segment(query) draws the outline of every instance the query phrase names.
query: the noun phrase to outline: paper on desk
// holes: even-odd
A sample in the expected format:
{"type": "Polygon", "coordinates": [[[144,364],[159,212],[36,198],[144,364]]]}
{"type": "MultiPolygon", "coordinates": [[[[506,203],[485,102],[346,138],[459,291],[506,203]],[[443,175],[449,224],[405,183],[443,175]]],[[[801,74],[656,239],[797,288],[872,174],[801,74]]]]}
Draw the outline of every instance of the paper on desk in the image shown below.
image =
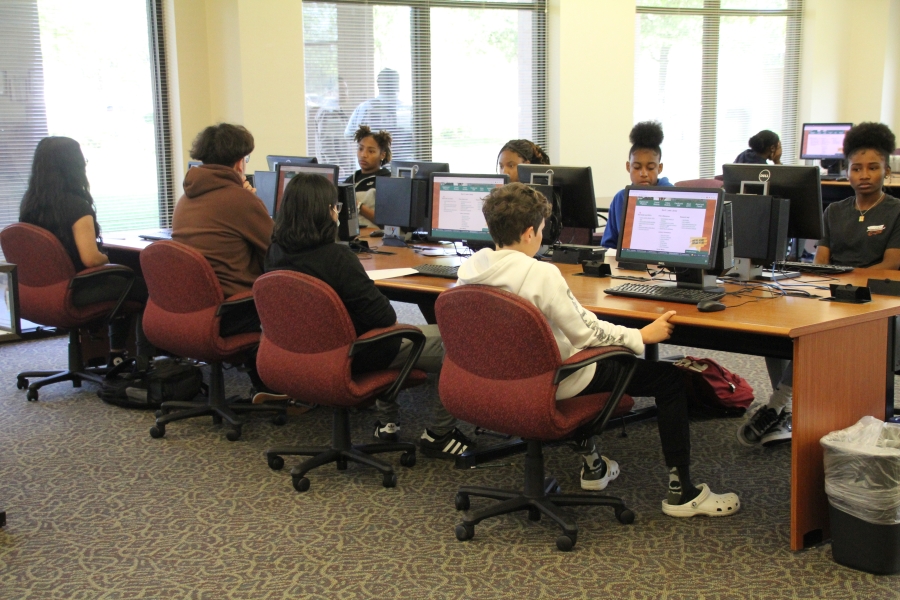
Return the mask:
{"type": "Polygon", "coordinates": [[[391,278],[400,277],[419,273],[414,268],[395,268],[393,269],[387,269],[371,270],[367,271],[369,278],[374,281],[391,278]]]}

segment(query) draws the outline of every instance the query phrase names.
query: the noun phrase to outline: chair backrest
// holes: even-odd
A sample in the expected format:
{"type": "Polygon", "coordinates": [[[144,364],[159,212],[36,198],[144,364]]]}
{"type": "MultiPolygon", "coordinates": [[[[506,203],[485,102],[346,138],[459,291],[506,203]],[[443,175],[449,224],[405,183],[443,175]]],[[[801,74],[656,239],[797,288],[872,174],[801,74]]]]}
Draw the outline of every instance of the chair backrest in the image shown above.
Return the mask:
{"type": "Polygon", "coordinates": [[[84,316],[70,304],[69,283],[77,273],[71,259],[58,238],[45,229],[27,223],[14,223],[0,231],[0,244],[7,261],[17,266],[17,275],[21,317],[46,326],[65,327],[77,327],[84,321],[84,316]]]}
{"type": "Polygon", "coordinates": [[[148,339],[156,346],[179,355],[205,361],[223,360],[234,353],[232,348],[219,334],[220,319],[216,314],[225,297],[214,271],[203,255],[186,245],[172,241],[158,241],[145,248],[140,254],[141,268],[150,295],[143,316],[143,327],[148,339]]]}
{"type": "Polygon", "coordinates": [[[715,179],[693,179],[691,180],[686,180],[677,182],[673,185],[677,187],[689,187],[712,188],[719,188],[724,187],[723,181],[715,179]]]}
{"type": "Polygon", "coordinates": [[[299,400],[315,401],[340,406],[351,406],[360,403],[351,374],[349,349],[357,337],[352,321],[337,293],[328,285],[315,277],[291,271],[275,271],[263,275],[256,280],[253,291],[263,330],[257,360],[257,369],[267,385],[299,400]]]}
{"type": "Polygon", "coordinates": [[[546,318],[534,305],[518,296],[489,286],[465,285],[441,293],[436,303],[436,313],[445,349],[445,356],[439,385],[441,401],[450,412],[461,419],[488,428],[532,439],[555,439],[567,433],[555,399],[557,386],[552,381],[561,362],[558,348],[546,318]]]}

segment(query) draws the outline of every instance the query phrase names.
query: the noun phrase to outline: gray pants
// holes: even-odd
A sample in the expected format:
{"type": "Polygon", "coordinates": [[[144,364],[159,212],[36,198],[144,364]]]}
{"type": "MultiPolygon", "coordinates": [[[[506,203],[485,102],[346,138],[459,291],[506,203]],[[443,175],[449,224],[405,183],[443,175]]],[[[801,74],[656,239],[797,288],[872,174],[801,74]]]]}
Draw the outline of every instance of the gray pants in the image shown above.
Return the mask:
{"type": "MultiPolygon", "coordinates": [[[[444,352],[442,340],[437,325],[424,325],[419,327],[426,337],[425,345],[422,353],[414,366],[429,373],[439,373],[443,362],[444,352]]],[[[435,408],[433,421],[428,428],[433,433],[439,436],[443,435],[452,430],[457,424],[457,419],[448,413],[440,402],[435,408]]],[[[399,407],[396,401],[387,402],[380,399],[375,402],[379,419],[383,424],[390,423],[398,423],[399,417],[399,407]]],[[[413,344],[407,340],[404,340],[396,357],[389,367],[391,369],[399,369],[408,357],[413,344]]]]}
{"type": "Polygon", "coordinates": [[[792,386],[792,378],[793,374],[792,365],[792,360],[788,360],[766,357],[765,362],[773,391],[778,389],[780,385],[792,386]]]}

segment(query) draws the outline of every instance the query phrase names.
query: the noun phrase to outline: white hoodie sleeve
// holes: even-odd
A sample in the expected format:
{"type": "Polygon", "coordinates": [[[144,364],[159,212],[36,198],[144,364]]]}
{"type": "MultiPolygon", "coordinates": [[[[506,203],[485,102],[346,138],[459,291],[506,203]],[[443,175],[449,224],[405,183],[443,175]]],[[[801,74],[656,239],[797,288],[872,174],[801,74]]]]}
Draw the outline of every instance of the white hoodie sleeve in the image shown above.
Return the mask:
{"type": "Polygon", "coordinates": [[[543,271],[550,280],[545,283],[553,292],[546,295],[547,301],[545,305],[539,307],[551,322],[563,332],[574,347],[580,350],[590,347],[611,346],[624,346],[636,354],[641,354],[644,350],[644,344],[639,330],[617,325],[598,319],[596,315],[585,309],[574,296],[559,271],[554,268],[543,271]]]}

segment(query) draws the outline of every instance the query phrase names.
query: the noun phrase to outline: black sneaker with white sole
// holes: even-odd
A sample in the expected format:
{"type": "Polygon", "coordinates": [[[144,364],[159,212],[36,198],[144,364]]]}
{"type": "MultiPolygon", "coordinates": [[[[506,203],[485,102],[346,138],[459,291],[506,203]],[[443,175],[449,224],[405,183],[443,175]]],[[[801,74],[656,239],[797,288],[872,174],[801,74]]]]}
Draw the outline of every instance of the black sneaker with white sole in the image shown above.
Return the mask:
{"type": "Polygon", "coordinates": [[[764,435],[777,423],[780,415],[777,411],[767,406],[762,406],[739,427],[737,431],[737,438],[740,443],[746,446],[753,446],[759,443],[764,435]]]}
{"type": "Polygon", "coordinates": [[[472,448],[476,445],[460,431],[456,427],[442,436],[437,436],[427,428],[420,438],[420,451],[425,457],[444,459],[453,459],[462,454],[468,449],[472,448]]]}
{"type": "Polygon", "coordinates": [[[792,413],[784,411],[779,415],[778,421],[762,436],[760,441],[761,445],[767,447],[779,444],[790,442],[792,438],[792,413]]]}
{"type": "Polygon", "coordinates": [[[394,423],[390,423],[383,424],[379,421],[376,421],[375,425],[374,436],[378,440],[386,442],[395,442],[399,441],[399,434],[400,428],[398,424],[394,423]]]}

